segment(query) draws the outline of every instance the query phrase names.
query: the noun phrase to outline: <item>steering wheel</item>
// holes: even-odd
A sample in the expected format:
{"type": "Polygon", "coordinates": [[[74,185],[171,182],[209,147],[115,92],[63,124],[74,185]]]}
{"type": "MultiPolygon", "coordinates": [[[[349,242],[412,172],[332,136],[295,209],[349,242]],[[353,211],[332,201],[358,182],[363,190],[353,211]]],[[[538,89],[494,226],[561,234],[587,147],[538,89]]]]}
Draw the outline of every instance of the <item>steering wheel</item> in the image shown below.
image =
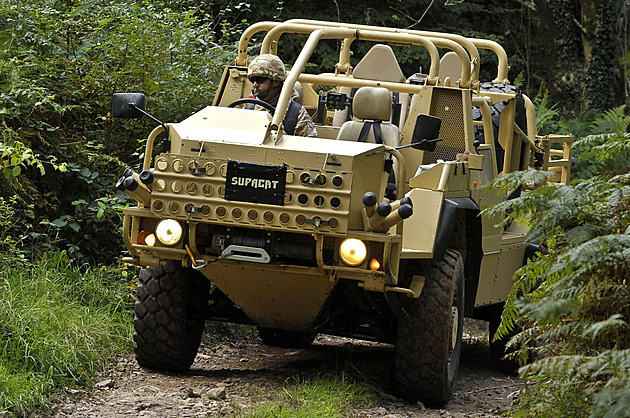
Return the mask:
{"type": "Polygon", "coordinates": [[[257,105],[261,106],[268,110],[272,115],[275,113],[275,107],[268,103],[262,100],[255,98],[242,98],[237,100],[236,100],[231,103],[226,107],[231,108],[232,108],[239,105],[251,103],[257,105]]]}

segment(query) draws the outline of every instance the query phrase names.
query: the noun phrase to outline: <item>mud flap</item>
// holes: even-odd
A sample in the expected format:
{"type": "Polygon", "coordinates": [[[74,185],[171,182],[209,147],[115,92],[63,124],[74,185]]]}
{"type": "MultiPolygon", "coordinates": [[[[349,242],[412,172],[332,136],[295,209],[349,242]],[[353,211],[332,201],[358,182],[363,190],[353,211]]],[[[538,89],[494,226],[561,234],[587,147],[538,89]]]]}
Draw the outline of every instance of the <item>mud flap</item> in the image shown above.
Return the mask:
{"type": "Polygon", "coordinates": [[[438,262],[443,259],[449,243],[451,234],[455,225],[456,215],[459,205],[453,201],[448,199],[444,199],[441,210],[439,224],[435,240],[435,246],[433,258],[433,262],[438,262]]]}

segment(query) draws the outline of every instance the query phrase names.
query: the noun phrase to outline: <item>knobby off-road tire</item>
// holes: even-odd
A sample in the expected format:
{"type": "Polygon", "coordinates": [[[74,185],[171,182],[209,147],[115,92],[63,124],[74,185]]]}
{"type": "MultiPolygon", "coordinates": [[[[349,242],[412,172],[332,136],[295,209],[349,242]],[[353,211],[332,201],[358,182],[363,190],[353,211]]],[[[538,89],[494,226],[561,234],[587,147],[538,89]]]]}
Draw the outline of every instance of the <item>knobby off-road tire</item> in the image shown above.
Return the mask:
{"type": "Polygon", "coordinates": [[[395,366],[395,380],[397,393],[406,399],[440,407],[447,402],[450,397],[458,368],[461,351],[464,307],[464,276],[463,261],[458,253],[449,249],[441,262],[428,265],[423,272],[426,280],[420,298],[402,298],[403,309],[398,319],[395,366]]]}
{"type": "Polygon", "coordinates": [[[203,275],[189,268],[183,268],[180,262],[168,261],[165,266],[153,267],[140,270],[135,306],[134,325],[134,348],[136,359],[141,366],[166,371],[185,371],[190,367],[196,357],[204,327],[204,309],[208,302],[210,283],[203,275]]]}
{"type": "Polygon", "coordinates": [[[315,331],[297,331],[285,330],[261,327],[258,327],[259,336],[265,345],[287,348],[306,348],[312,343],[316,336],[317,332],[315,331]]]}

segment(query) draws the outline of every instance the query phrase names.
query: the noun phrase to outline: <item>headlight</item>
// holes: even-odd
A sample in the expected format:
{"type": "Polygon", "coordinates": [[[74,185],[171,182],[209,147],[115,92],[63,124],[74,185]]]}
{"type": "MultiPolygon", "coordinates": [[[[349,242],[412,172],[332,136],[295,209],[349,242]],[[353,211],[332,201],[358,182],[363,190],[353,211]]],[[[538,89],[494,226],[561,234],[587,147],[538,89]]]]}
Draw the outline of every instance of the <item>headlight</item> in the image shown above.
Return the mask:
{"type": "Polygon", "coordinates": [[[146,230],[142,230],[138,235],[137,239],[137,243],[141,245],[154,246],[156,242],[156,237],[154,236],[156,235],[151,232],[146,230]]]}
{"type": "Polygon", "coordinates": [[[369,263],[369,266],[370,270],[375,271],[377,271],[381,269],[382,265],[381,260],[378,259],[380,258],[372,258],[369,263]]]}
{"type": "Polygon", "coordinates": [[[367,247],[361,240],[352,238],[346,238],[341,244],[339,249],[339,253],[341,258],[344,263],[350,266],[358,266],[366,259],[367,255],[367,247]]]}
{"type": "Polygon", "coordinates": [[[182,237],[183,233],[183,229],[181,225],[178,221],[171,219],[164,219],[157,224],[156,231],[156,235],[158,239],[163,245],[172,246],[178,243],[182,237]]]}

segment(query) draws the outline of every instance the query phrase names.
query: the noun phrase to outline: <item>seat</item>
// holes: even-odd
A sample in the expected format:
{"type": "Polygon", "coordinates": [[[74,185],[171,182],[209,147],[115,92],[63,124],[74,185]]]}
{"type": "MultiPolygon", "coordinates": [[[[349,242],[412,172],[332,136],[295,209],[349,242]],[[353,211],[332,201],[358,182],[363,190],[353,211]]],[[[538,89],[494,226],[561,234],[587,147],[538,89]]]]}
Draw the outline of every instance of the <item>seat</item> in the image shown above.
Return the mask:
{"type": "MultiPolygon", "coordinates": [[[[352,110],[355,118],[360,119],[360,121],[353,120],[345,122],[340,128],[337,139],[342,140],[384,144],[393,147],[397,147],[400,141],[399,130],[397,126],[389,122],[392,110],[391,101],[391,93],[387,89],[380,87],[361,87],[356,91],[352,105],[352,110]]],[[[388,198],[396,198],[394,193],[396,182],[395,174],[398,170],[398,161],[394,158],[393,170],[390,174],[386,194],[388,198]]]]}
{"type": "MultiPolygon", "coordinates": [[[[389,45],[377,44],[371,48],[357,64],[353,71],[352,75],[356,79],[401,83],[405,83],[405,78],[392,49],[389,45]]],[[[388,119],[393,123],[401,127],[404,125],[405,119],[407,113],[409,94],[400,92],[390,93],[390,105],[395,111],[391,113],[388,119]]],[[[348,113],[348,109],[341,111],[336,111],[333,120],[333,126],[340,126],[345,122],[351,118],[348,113]]],[[[349,87],[342,87],[338,92],[345,93],[349,97],[353,97],[356,90],[349,87]]]]}
{"type": "Polygon", "coordinates": [[[391,113],[392,109],[391,104],[391,95],[388,89],[380,87],[361,87],[356,92],[353,100],[352,107],[353,115],[358,121],[353,120],[345,122],[341,127],[338,134],[337,139],[362,142],[380,143],[394,147],[399,146],[399,132],[398,127],[390,123],[391,113]]]}

